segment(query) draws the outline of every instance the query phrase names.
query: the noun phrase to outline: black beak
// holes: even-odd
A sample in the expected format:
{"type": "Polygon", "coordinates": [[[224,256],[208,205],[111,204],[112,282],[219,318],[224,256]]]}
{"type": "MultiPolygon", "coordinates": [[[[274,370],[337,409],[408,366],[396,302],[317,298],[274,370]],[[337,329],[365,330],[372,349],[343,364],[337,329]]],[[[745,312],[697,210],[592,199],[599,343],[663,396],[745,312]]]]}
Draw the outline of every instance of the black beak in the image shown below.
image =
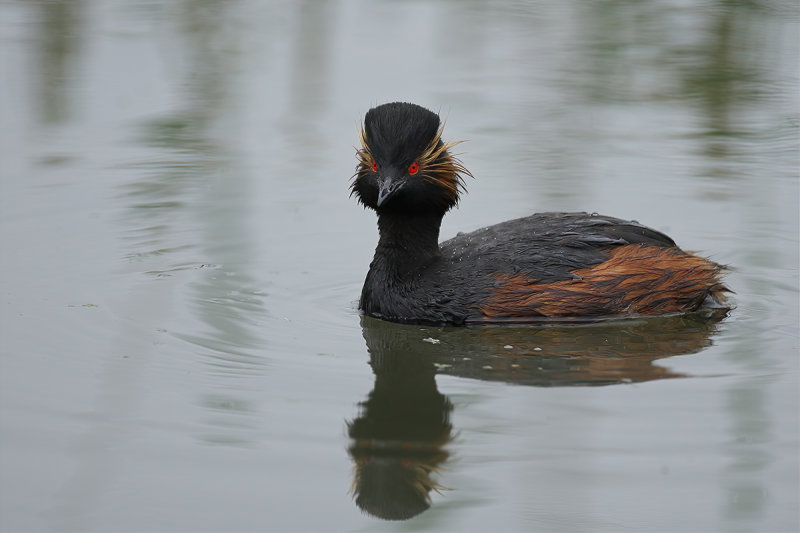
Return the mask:
{"type": "Polygon", "coordinates": [[[376,204],[379,207],[383,205],[394,193],[402,187],[405,182],[402,178],[392,178],[386,177],[379,181],[378,192],[378,196],[376,204]]]}

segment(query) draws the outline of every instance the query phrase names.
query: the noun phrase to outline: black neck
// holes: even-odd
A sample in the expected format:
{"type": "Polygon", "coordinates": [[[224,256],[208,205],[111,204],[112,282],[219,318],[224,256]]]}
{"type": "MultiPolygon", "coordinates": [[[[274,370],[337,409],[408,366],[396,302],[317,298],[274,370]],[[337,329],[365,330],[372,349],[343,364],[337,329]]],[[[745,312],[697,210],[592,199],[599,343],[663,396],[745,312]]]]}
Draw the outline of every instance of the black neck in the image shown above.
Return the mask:
{"type": "Polygon", "coordinates": [[[419,215],[380,213],[378,220],[378,225],[380,237],[376,252],[376,258],[382,257],[394,266],[403,270],[420,266],[429,260],[439,255],[439,247],[438,242],[440,226],[443,215],[419,215]]]}

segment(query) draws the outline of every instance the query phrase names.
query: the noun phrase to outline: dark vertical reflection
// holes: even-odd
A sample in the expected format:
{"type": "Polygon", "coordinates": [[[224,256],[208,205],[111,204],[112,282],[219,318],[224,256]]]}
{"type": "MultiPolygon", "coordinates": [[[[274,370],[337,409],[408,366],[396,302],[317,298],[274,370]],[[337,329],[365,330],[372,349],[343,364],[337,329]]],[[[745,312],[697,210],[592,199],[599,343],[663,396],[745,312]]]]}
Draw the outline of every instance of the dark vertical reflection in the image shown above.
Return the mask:
{"type": "MultiPolygon", "coordinates": [[[[173,122],[183,134],[161,138],[174,154],[202,162],[203,168],[197,173],[203,183],[191,205],[186,206],[192,227],[197,227],[198,248],[204,264],[211,265],[193,286],[195,298],[194,310],[206,327],[201,329],[202,333],[182,336],[203,348],[209,364],[220,373],[242,373],[259,372],[263,361],[257,350],[261,347],[261,338],[249,327],[264,313],[262,289],[246,267],[255,255],[242,204],[249,198],[249,176],[237,162],[237,139],[227,137],[227,115],[237,90],[232,85],[239,56],[234,52],[237,35],[227,14],[236,12],[238,4],[232,1],[203,2],[184,2],[180,8],[179,17],[188,57],[184,81],[186,107],[173,117],[165,118],[165,124],[173,122]],[[221,136],[214,131],[218,128],[223,132],[221,136]]],[[[230,405],[239,405],[243,402],[233,400],[230,405]]]]}
{"type": "MultiPolygon", "coordinates": [[[[359,416],[348,424],[348,434],[352,441],[349,451],[355,465],[353,491],[357,505],[371,515],[388,520],[402,520],[411,518],[431,507],[430,491],[438,489],[438,484],[433,477],[443,466],[450,454],[443,448],[451,439],[450,413],[452,406],[447,397],[438,392],[435,380],[436,369],[427,354],[413,349],[413,336],[409,337],[405,328],[384,328],[384,323],[376,322],[363,330],[370,355],[370,364],[375,375],[375,384],[366,401],[361,404],[359,416]]],[[[363,324],[369,323],[371,319],[365,318],[363,324]]]]}
{"type": "MultiPolygon", "coordinates": [[[[109,357],[100,377],[95,409],[88,415],[93,421],[88,432],[76,439],[75,446],[81,461],[61,492],[53,513],[55,529],[82,531],[91,529],[94,508],[108,486],[119,458],[114,454],[124,433],[117,421],[134,413],[143,395],[141,376],[158,342],[155,337],[178,306],[173,299],[175,286],[170,280],[180,280],[195,290],[189,307],[202,324],[199,335],[173,331],[167,332],[194,344],[209,373],[221,376],[218,390],[205,390],[197,402],[203,410],[205,432],[201,437],[206,443],[240,446],[250,445],[253,422],[258,416],[252,403],[224,378],[256,374],[263,371],[262,342],[249,326],[263,313],[260,289],[244,267],[250,255],[240,201],[247,196],[244,173],[231,162],[232,147],[214,137],[214,130],[223,120],[234,63],[224,50],[216,50],[213,44],[232,35],[223,13],[236,7],[233,2],[184,2],[174,11],[155,11],[158,24],[174,25],[178,30],[168,36],[167,43],[188,58],[185,65],[169,71],[178,78],[181,107],[140,125],[131,143],[144,148],[145,158],[119,166],[124,173],[110,176],[124,176],[115,205],[122,207],[118,219],[122,251],[135,270],[147,277],[147,283],[135,285],[121,306],[136,319],[123,321],[116,339],[115,353],[125,354],[126,365],[109,357]]],[[[49,13],[40,26],[43,42],[63,40],[55,35],[59,24],[69,25],[64,31],[71,34],[88,22],[69,2],[42,2],[41,7],[49,13]]],[[[52,46],[53,51],[43,56],[47,73],[54,70],[48,65],[54,55],[65,69],[69,68],[60,46],[52,46]]],[[[61,88],[57,89],[52,110],[45,113],[63,116],[61,88]]],[[[125,16],[150,16],[151,10],[126,10],[125,16]]],[[[119,57],[123,69],[127,58],[119,57]]]]}
{"type": "Polygon", "coordinates": [[[43,123],[57,123],[62,122],[69,117],[70,109],[69,101],[71,81],[75,76],[77,50],[81,44],[83,3],[79,0],[52,0],[36,2],[40,15],[40,25],[41,31],[38,35],[41,79],[38,85],[41,96],[39,109],[43,123]]]}
{"type": "MultiPolygon", "coordinates": [[[[193,277],[191,309],[203,326],[188,332],[170,332],[195,345],[210,374],[220,376],[217,390],[206,392],[199,402],[204,409],[207,431],[202,438],[212,444],[247,445],[255,414],[251,403],[232,387],[225,386],[225,377],[253,376],[264,372],[263,340],[252,327],[264,314],[262,287],[246,268],[254,254],[242,204],[249,197],[247,173],[236,163],[236,141],[217,134],[217,128],[226,133],[227,113],[235,90],[232,86],[238,58],[234,39],[238,38],[227,15],[236,12],[236,2],[182,2],[177,12],[177,21],[187,58],[180,81],[185,107],[146,125],[144,141],[162,152],[166,160],[157,162],[149,182],[157,184],[154,190],[161,191],[153,199],[155,210],[167,219],[152,230],[172,240],[176,237],[167,220],[178,220],[183,232],[168,250],[177,252],[175,259],[158,258],[168,268],[157,271],[158,276],[171,276],[188,269],[198,271],[193,277]],[[177,198],[186,195],[186,199],[163,204],[165,191],[181,183],[186,186],[176,188],[177,198]],[[198,259],[187,263],[182,259],[186,254],[198,259]]],[[[149,220],[156,213],[146,213],[149,220]]]]}
{"type": "Polygon", "coordinates": [[[738,154],[735,145],[731,145],[730,137],[755,134],[752,130],[748,131],[742,121],[736,119],[735,112],[740,112],[759,99],[760,72],[750,64],[762,59],[751,52],[750,57],[746,54],[748,45],[762,38],[763,28],[754,27],[751,19],[758,16],[757,7],[754,3],[735,0],[721,0],[706,18],[707,22],[702,41],[698,43],[693,55],[696,60],[688,65],[684,74],[685,84],[683,88],[687,97],[697,100],[703,116],[703,133],[705,137],[703,154],[710,159],[724,159],[738,154]]]}
{"type": "MultiPolygon", "coordinates": [[[[36,120],[48,126],[67,124],[75,114],[73,95],[80,84],[76,72],[81,58],[83,35],[86,25],[84,3],[79,0],[63,0],[37,1],[31,0],[28,5],[36,22],[32,32],[36,48],[36,65],[32,70],[38,75],[33,84],[38,99],[35,106],[37,113],[36,120]]],[[[132,399],[129,375],[122,376],[118,366],[109,365],[104,367],[98,394],[100,401],[97,408],[86,415],[93,422],[90,429],[72,442],[78,458],[77,469],[51,504],[49,521],[52,528],[68,531],[86,530],[90,522],[91,509],[107,483],[114,463],[107,449],[119,438],[119,433],[109,429],[104,423],[111,419],[110,412],[126,412],[130,408],[132,399]]]]}
{"type": "MultiPolygon", "coordinates": [[[[738,92],[743,92],[741,87],[737,87],[738,83],[753,78],[740,67],[736,52],[734,39],[743,37],[735,33],[734,25],[736,12],[733,8],[740,2],[722,2],[722,8],[717,10],[717,15],[709,20],[709,27],[704,36],[706,41],[698,46],[699,63],[697,68],[687,74],[687,92],[699,94],[706,116],[706,131],[713,135],[725,135],[734,133],[731,129],[730,110],[738,92]]],[[[725,149],[717,150],[710,146],[708,155],[725,154],[725,149]]]]}
{"type": "Polygon", "coordinates": [[[335,27],[334,18],[336,11],[332,3],[328,2],[321,3],[313,0],[302,0],[295,4],[298,24],[294,33],[292,47],[293,59],[291,63],[290,94],[292,110],[305,118],[312,117],[323,109],[329,98],[329,77],[331,43],[330,34],[335,27]]]}
{"type": "Polygon", "coordinates": [[[726,394],[726,408],[731,418],[728,430],[728,440],[723,447],[723,452],[728,460],[720,480],[724,495],[721,513],[727,531],[753,531],[753,525],[760,523],[769,502],[767,485],[763,476],[753,474],[760,471],[764,472],[775,459],[771,453],[767,452],[763,445],[774,438],[771,426],[771,418],[767,410],[763,393],[765,380],[747,381],[730,387],[726,394]]]}
{"type": "Polygon", "coordinates": [[[653,362],[666,357],[695,353],[708,346],[724,313],[712,317],[686,316],[601,323],[577,326],[442,328],[396,324],[362,316],[361,324],[375,378],[374,388],[360,407],[359,416],[347,424],[351,444],[348,450],[355,466],[353,487],[356,503],[361,509],[378,518],[397,520],[412,518],[431,507],[430,492],[441,486],[432,474],[442,474],[450,453],[444,448],[452,438],[451,412],[453,407],[448,399],[437,390],[435,374],[542,387],[567,386],[600,386],[685,377],[653,362]]]}
{"type": "Polygon", "coordinates": [[[172,330],[168,333],[192,344],[208,373],[219,377],[217,390],[209,390],[197,402],[203,409],[206,433],[200,437],[211,444],[248,445],[255,414],[251,403],[233,386],[226,386],[226,379],[264,373],[263,342],[253,326],[264,316],[263,288],[246,268],[254,254],[242,204],[249,197],[247,173],[236,163],[236,140],[225,137],[238,57],[232,40],[238,38],[227,15],[236,13],[236,2],[182,2],[166,13],[175,14],[165,22],[175,28],[168,42],[185,62],[170,65],[180,96],[181,106],[142,125],[138,142],[146,146],[151,159],[136,163],[137,178],[124,184],[121,199],[128,206],[123,220],[128,260],[145,264],[142,268],[152,279],[134,299],[157,302],[172,278],[189,285],[189,310],[201,324],[188,330],[172,330]]]}
{"type": "MultiPolygon", "coordinates": [[[[718,0],[698,7],[691,15],[664,4],[623,1],[588,3],[578,10],[585,37],[577,66],[567,68],[563,82],[567,88],[582,89],[573,96],[581,101],[632,103],[644,101],[667,102],[678,107],[695,107],[699,112],[699,134],[705,137],[702,153],[708,158],[742,157],[741,143],[732,144],[732,138],[754,135],[759,125],[744,119],[744,113],[769,95],[770,69],[784,61],[783,57],[771,57],[770,41],[783,39],[782,35],[770,35],[771,3],[743,0],[718,0]]],[[[773,52],[780,54],[784,50],[778,46],[773,52]]],[[[787,113],[798,113],[796,109],[785,109],[787,113]]]]}
{"type": "Polygon", "coordinates": [[[293,35],[289,79],[289,101],[290,107],[282,120],[282,125],[290,145],[288,152],[293,159],[293,168],[317,167],[322,160],[327,139],[321,134],[320,121],[324,119],[330,96],[330,66],[332,62],[331,35],[335,28],[336,5],[331,2],[320,2],[313,0],[302,0],[293,4],[297,26],[293,35]]]}

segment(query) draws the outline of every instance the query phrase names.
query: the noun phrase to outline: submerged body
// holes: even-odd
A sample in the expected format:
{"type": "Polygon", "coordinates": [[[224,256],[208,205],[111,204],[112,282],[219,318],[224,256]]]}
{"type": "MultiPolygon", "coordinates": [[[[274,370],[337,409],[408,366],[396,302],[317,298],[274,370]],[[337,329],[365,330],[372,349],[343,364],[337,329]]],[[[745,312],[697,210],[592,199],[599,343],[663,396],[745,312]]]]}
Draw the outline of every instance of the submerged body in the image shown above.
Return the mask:
{"type": "Polygon", "coordinates": [[[364,205],[377,211],[380,239],[361,294],[360,309],[368,315],[399,322],[446,324],[462,324],[513,321],[592,319],[625,316],[658,315],[695,312],[704,305],[723,306],[726,289],[721,280],[721,267],[707,259],[682,251],[667,235],[633,222],[588,213],[543,213],[494,225],[438,243],[441,218],[457,201],[462,185],[460,175],[469,173],[449,152],[451,146],[442,142],[438,115],[416,105],[396,103],[377,107],[367,113],[353,191],[364,205]]]}

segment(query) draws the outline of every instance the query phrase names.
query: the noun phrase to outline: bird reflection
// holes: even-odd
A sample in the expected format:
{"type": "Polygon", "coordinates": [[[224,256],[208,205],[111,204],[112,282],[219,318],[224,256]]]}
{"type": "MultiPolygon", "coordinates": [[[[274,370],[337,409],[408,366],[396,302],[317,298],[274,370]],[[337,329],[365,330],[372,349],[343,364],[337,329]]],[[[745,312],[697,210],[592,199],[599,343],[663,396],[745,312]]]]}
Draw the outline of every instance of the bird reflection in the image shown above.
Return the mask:
{"type": "Polygon", "coordinates": [[[349,453],[355,464],[353,492],[357,506],[375,517],[390,520],[406,520],[423,512],[431,506],[431,492],[441,488],[436,478],[449,458],[446,448],[454,433],[449,417],[454,406],[437,390],[435,375],[440,374],[533,386],[593,386],[640,382],[685,376],[652,363],[666,357],[695,353],[708,346],[724,313],[711,316],[682,316],[575,325],[484,327],[475,328],[429,327],[391,323],[362,315],[361,324],[375,378],[374,388],[360,407],[358,416],[348,423],[349,453]]]}
{"type": "Polygon", "coordinates": [[[357,506],[376,517],[393,520],[409,519],[430,507],[430,492],[439,488],[433,477],[448,457],[448,452],[442,447],[451,440],[452,428],[449,419],[453,404],[437,390],[435,379],[436,368],[426,353],[414,349],[416,338],[403,328],[384,327],[386,323],[365,317],[362,324],[370,355],[370,364],[375,375],[375,386],[366,401],[361,403],[359,416],[348,424],[348,432],[352,441],[349,452],[355,463],[353,490],[357,506]]]}

